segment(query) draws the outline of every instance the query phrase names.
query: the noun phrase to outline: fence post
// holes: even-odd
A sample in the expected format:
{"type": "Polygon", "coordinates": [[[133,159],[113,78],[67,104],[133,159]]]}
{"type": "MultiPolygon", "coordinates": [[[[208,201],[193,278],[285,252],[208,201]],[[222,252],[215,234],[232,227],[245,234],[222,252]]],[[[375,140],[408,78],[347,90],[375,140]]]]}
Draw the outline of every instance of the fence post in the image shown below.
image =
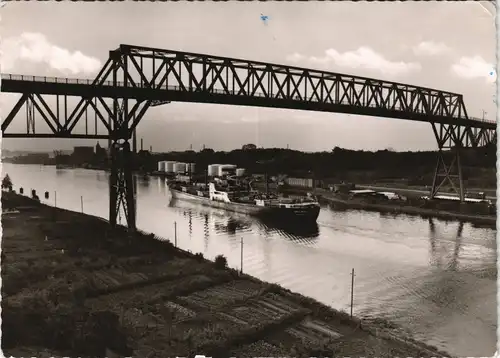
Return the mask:
{"type": "Polygon", "coordinates": [[[56,221],[57,219],[57,193],[58,192],[54,191],[54,205],[53,216],[53,220],[56,221]]]}
{"type": "Polygon", "coordinates": [[[175,220],[174,222],[174,244],[176,248],[177,246],[177,224],[175,220]]]}
{"type": "Polygon", "coordinates": [[[85,212],[84,211],[83,202],[83,196],[81,196],[81,213],[85,212]]]}

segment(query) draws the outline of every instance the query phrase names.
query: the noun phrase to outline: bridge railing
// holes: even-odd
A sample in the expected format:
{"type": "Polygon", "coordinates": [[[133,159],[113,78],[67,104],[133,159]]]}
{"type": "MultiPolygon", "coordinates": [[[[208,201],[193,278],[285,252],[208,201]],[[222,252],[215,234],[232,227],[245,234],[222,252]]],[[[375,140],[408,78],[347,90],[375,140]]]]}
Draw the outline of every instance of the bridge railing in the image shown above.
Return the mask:
{"type": "MultiPolygon", "coordinates": [[[[51,83],[70,84],[93,85],[94,80],[86,79],[64,78],[54,77],[6,74],[1,74],[2,79],[22,81],[41,82],[51,83]]],[[[185,90],[182,86],[164,85],[160,88],[175,91],[180,91],[199,92],[199,90],[187,87],[185,90]]],[[[216,94],[225,94],[238,95],[237,91],[228,91],[221,89],[214,88],[206,91],[216,94]]],[[[308,99],[304,99],[299,96],[294,96],[290,99],[299,101],[320,102],[317,98],[312,96],[308,99]]],[[[468,117],[469,120],[490,123],[496,123],[496,120],[489,120],[482,118],[472,117],[468,117]]],[[[98,86],[114,86],[113,81],[105,81],[98,86]]],[[[251,96],[264,97],[268,96],[261,92],[256,92],[251,96]]],[[[407,110],[401,107],[394,107],[393,110],[403,112],[407,112],[407,110]]],[[[136,87],[143,88],[149,88],[149,87],[140,83],[135,83],[136,87]]],[[[414,108],[411,112],[424,114],[424,112],[414,108]]],[[[123,87],[125,82],[120,81],[116,81],[118,86],[123,87]]],[[[377,108],[377,104],[371,104],[367,107],[373,108],[377,108]]],[[[348,101],[343,101],[338,104],[350,105],[348,101]]]]}
{"type": "MultiPolygon", "coordinates": [[[[71,84],[75,84],[92,85],[95,80],[86,79],[64,78],[57,77],[37,76],[24,75],[8,74],[2,74],[1,76],[2,80],[15,80],[20,81],[43,82],[52,83],[71,84]]],[[[113,81],[106,81],[102,84],[108,86],[113,86],[113,81]]],[[[122,82],[117,82],[121,87],[125,84],[122,82]]]]}
{"type": "Polygon", "coordinates": [[[469,120],[472,120],[480,122],[491,123],[496,123],[496,120],[491,120],[483,118],[475,117],[468,117],[469,120]]]}

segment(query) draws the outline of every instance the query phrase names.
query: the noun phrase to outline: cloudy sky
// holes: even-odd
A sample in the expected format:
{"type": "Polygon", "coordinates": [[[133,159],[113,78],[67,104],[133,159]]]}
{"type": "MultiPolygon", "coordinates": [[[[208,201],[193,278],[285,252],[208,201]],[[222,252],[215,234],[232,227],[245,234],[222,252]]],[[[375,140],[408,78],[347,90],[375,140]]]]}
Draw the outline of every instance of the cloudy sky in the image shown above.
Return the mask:
{"type": "MultiPolygon", "coordinates": [[[[15,2],[6,4],[1,13],[2,54],[2,72],[51,76],[93,78],[107,58],[109,50],[116,48],[121,43],[195,52],[301,66],[425,86],[463,94],[469,116],[495,118],[494,88],[495,41],[494,8],[491,4],[467,2],[453,3],[432,2],[360,3],[343,2],[279,3],[203,3],[199,2],[155,3],[142,2],[96,3],[15,2]],[[267,16],[267,21],[261,21],[261,15],[267,16]]],[[[430,124],[390,119],[339,114],[216,105],[173,103],[149,111],[140,125],[137,135],[156,151],[187,149],[192,144],[195,150],[204,145],[218,149],[229,150],[250,142],[266,147],[287,147],[308,151],[329,150],[336,146],[357,149],[425,150],[436,148],[430,124]]],[[[51,149],[55,141],[11,140],[4,140],[3,147],[11,149],[51,149]]],[[[9,113],[18,95],[1,94],[1,116],[9,113]]],[[[83,142],[62,140],[54,144],[61,149],[83,142]]],[[[11,130],[24,128],[25,119],[18,115],[11,130]]]]}

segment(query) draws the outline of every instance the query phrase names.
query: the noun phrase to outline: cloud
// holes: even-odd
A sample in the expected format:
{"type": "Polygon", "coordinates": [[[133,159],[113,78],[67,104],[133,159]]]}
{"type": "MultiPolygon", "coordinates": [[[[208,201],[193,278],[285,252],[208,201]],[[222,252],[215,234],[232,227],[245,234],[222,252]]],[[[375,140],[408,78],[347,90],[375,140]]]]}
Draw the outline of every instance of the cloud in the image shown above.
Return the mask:
{"type": "Polygon", "coordinates": [[[451,50],[448,46],[443,43],[439,43],[431,41],[424,41],[419,44],[413,47],[413,51],[416,55],[429,56],[433,56],[442,54],[450,51],[451,50]]]}
{"type": "Polygon", "coordinates": [[[484,78],[489,81],[496,81],[496,73],[494,65],[485,61],[481,56],[475,56],[473,57],[461,57],[458,62],[451,66],[451,72],[460,77],[467,79],[471,79],[484,78]]]}
{"type": "Polygon", "coordinates": [[[44,35],[39,33],[24,33],[19,36],[7,38],[0,45],[1,54],[0,61],[2,72],[15,70],[19,61],[42,64],[48,66],[52,69],[65,73],[70,73],[74,75],[82,73],[89,74],[97,72],[102,66],[101,62],[96,58],[88,56],[79,51],[73,52],[50,43],[44,35]]]}
{"type": "Polygon", "coordinates": [[[389,75],[402,75],[422,69],[419,63],[399,61],[391,61],[367,47],[361,47],[354,51],[349,51],[341,53],[334,49],[327,49],[323,57],[307,57],[297,53],[287,56],[287,60],[291,62],[307,62],[314,65],[329,66],[333,64],[340,67],[359,69],[366,69],[380,72],[389,75]]]}

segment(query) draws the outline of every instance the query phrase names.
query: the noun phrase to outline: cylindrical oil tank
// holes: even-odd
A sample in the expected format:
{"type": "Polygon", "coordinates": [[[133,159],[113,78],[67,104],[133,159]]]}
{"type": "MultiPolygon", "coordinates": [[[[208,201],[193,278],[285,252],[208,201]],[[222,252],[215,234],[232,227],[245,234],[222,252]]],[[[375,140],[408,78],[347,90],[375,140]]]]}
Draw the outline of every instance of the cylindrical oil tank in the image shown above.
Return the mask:
{"type": "Polygon", "coordinates": [[[159,161],[158,164],[158,171],[160,172],[164,172],[165,170],[165,166],[166,162],[164,161],[159,161]]]}
{"type": "Polygon", "coordinates": [[[178,162],[174,164],[174,168],[173,168],[175,173],[185,173],[186,169],[186,163],[184,163],[178,162]]]}
{"type": "Polygon", "coordinates": [[[245,173],[245,168],[237,168],[236,171],[236,176],[240,177],[244,175],[245,173]]]}
{"type": "Polygon", "coordinates": [[[218,176],[219,166],[219,164],[210,164],[208,167],[208,175],[213,177],[214,176],[218,176]]]}
{"type": "Polygon", "coordinates": [[[234,173],[237,166],[232,164],[222,164],[224,165],[219,165],[218,170],[218,176],[222,176],[225,174],[227,174],[232,171],[234,173]]]}
{"type": "Polygon", "coordinates": [[[195,163],[188,163],[187,168],[187,172],[193,174],[195,173],[196,165],[195,163]]]}
{"type": "Polygon", "coordinates": [[[226,168],[226,165],[224,164],[220,165],[219,165],[217,169],[218,169],[217,172],[217,176],[222,177],[224,173],[224,169],[226,168]]]}
{"type": "Polygon", "coordinates": [[[177,163],[174,161],[166,161],[165,164],[165,172],[169,173],[173,173],[174,171],[174,165],[177,163]]]}

